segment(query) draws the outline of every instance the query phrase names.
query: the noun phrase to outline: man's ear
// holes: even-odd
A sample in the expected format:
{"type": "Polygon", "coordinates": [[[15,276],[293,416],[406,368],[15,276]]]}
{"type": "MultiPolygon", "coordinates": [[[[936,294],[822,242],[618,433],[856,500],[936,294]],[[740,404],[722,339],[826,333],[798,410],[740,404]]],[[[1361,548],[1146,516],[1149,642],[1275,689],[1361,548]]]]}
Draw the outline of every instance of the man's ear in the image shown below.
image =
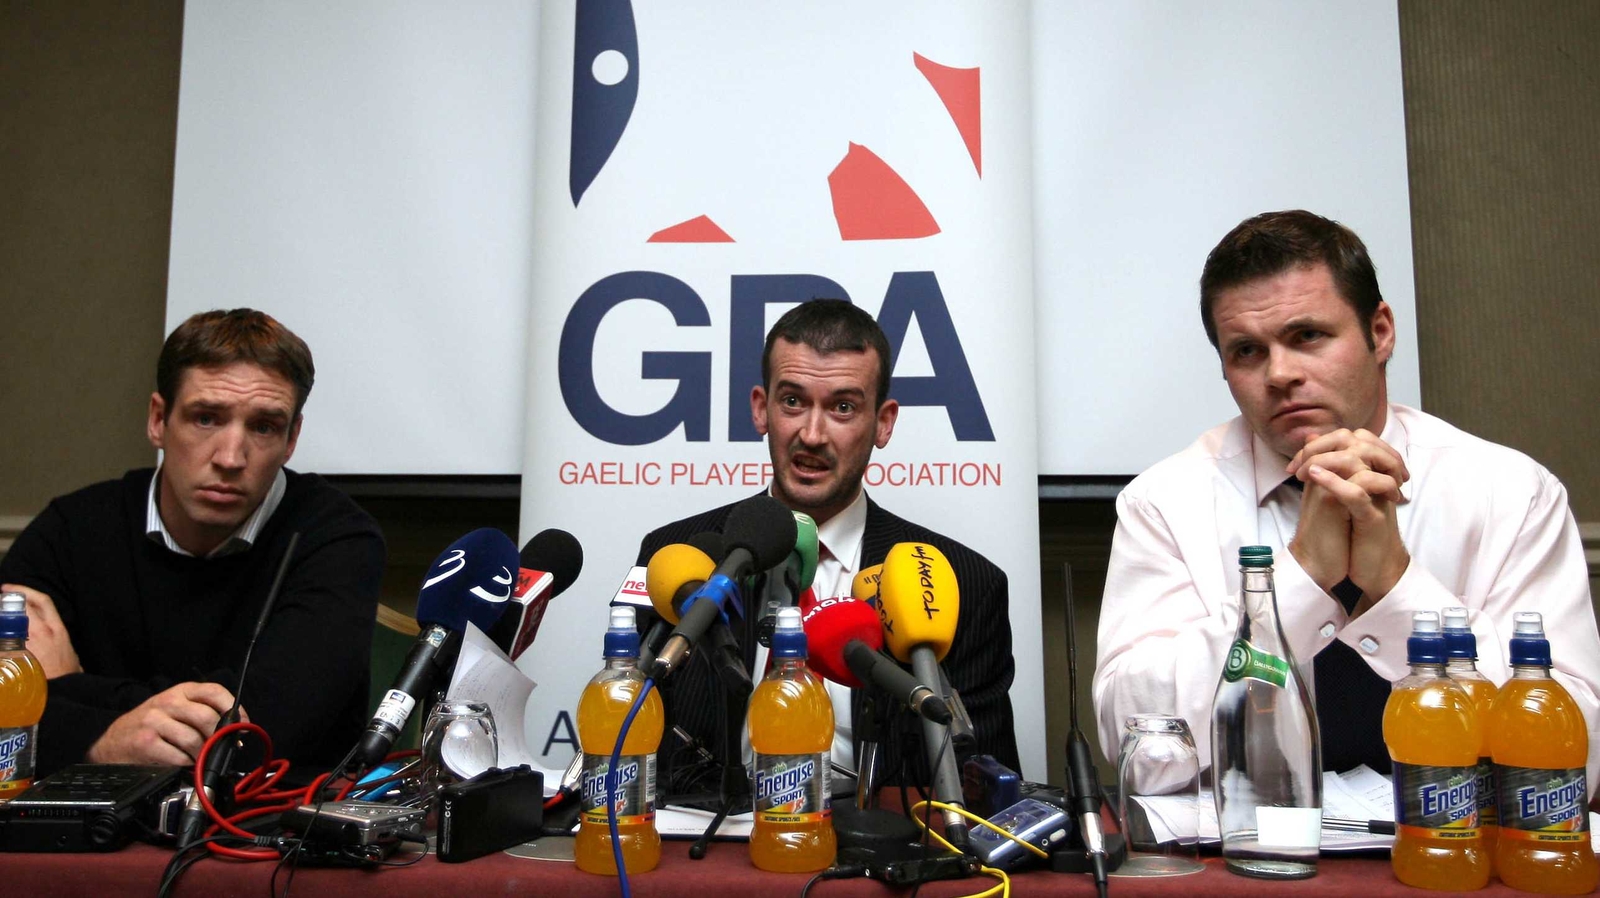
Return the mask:
{"type": "Polygon", "coordinates": [[[1377,361],[1381,365],[1386,364],[1392,356],[1396,338],[1394,319],[1391,307],[1381,300],[1374,312],[1370,325],[1369,334],[1377,361]]]}
{"type": "Polygon", "coordinates": [[[750,400],[751,406],[752,422],[757,433],[764,437],[768,434],[767,401],[767,396],[762,386],[757,386],[752,389],[750,400]]]}
{"type": "Polygon", "coordinates": [[[303,422],[303,415],[297,415],[295,418],[288,435],[287,450],[283,461],[287,463],[294,453],[303,422]]]}
{"type": "Polygon", "coordinates": [[[874,442],[875,447],[879,449],[885,448],[891,437],[898,413],[898,402],[889,398],[878,409],[876,417],[876,430],[874,442]]]}
{"type": "Polygon", "coordinates": [[[147,437],[154,448],[160,450],[164,449],[164,436],[166,415],[167,411],[164,400],[158,392],[152,392],[150,400],[147,423],[147,437]]]}

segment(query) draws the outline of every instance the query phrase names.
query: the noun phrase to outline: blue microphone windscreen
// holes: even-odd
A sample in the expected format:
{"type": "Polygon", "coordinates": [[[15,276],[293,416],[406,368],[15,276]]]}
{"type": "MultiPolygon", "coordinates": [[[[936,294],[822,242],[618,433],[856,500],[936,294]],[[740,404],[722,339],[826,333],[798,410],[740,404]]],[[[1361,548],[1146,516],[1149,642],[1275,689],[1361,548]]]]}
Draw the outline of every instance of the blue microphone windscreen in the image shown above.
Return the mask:
{"type": "Polygon", "coordinates": [[[483,528],[471,532],[458,539],[436,558],[428,570],[418,597],[417,620],[423,626],[436,624],[455,632],[463,632],[470,621],[486,632],[497,622],[507,608],[519,566],[518,550],[511,539],[498,529],[483,528]]]}

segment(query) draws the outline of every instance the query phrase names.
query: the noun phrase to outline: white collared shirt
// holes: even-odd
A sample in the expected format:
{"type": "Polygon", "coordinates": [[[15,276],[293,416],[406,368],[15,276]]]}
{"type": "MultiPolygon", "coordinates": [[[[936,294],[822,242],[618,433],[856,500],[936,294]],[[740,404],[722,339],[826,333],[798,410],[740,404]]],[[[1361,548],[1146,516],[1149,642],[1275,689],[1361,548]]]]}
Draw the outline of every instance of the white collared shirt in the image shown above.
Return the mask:
{"type": "MultiPolygon", "coordinates": [[[[858,490],[856,498],[843,510],[818,527],[819,559],[812,585],[813,594],[818,600],[851,595],[853,580],[860,567],[860,556],[867,514],[867,504],[864,490],[858,490]]],[[[831,758],[836,772],[843,772],[852,777],[855,770],[850,688],[823,678],[833,708],[835,725],[831,758]]],[[[758,680],[767,670],[768,648],[757,645],[754,669],[758,680]]],[[[743,743],[744,758],[747,768],[753,762],[746,728],[743,743]]]]}
{"type": "MultiPolygon", "coordinates": [[[[245,551],[252,547],[261,530],[281,502],[286,490],[286,475],[280,467],[265,498],[250,516],[225,540],[204,557],[208,559],[220,558],[245,551]]],[[[147,537],[181,556],[194,557],[192,553],[182,548],[168,531],[160,514],[157,491],[162,471],[159,466],[152,476],[147,498],[146,529],[147,537]]]]}
{"type": "MultiPolygon", "coordinates": [[[[1114,757],[1125,717],[1142,711],[1185,716],[1197,738],[1209,728],[1215,688],[1237,625],[1238,547],[1255,544],[1273,546],[1277,603],[1282,629],[1309,683],[1312,658],[1335,639],[1346,643],[1391,683],[1409,673],[1405,649],[1413,612],[1458,605],[1468,608],[1483,675],[1499,684],[1509,677],[1508,644],[1516,611],[1542,612],[1556,677],[1580,705],[1592,731],[1600,722],[1600,646],[1581,541],[1561,482],[1523,453],[1472,436],[1422,411],[1391,403],[1381,438],[1399,453],[1410,475],[1395,515],[1411,564],[1390,592],[1355,619],[1308,576],[1286,549],[1298,524],[1301,494],[1285,484],[1287,459],[1265,447],[1240,417],[1202,435],[1192,446],[1145,471],[1119,495],[1117,524],[1100,615],[1093,693],[1102,749],[1114,757]]],[[[1600,739],[1591,739],[1587,772],[1593,784],[1600,769],[1600,739]]],[[[1209,740],[1196,738],[1202,765],[1209,765],[1209,740]]]]}

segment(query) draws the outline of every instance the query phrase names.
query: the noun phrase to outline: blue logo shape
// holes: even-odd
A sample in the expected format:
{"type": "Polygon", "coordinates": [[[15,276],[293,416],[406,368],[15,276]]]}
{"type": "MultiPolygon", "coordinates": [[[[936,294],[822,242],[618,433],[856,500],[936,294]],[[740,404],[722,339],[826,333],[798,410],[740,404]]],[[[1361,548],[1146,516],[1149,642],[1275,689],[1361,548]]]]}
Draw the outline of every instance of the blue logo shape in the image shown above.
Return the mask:
{"type": "Polygon", "coordinates": [[[575,208],[617,146],[630,119],[637,98],[639,62],[637,36],[631,0],[577,0],[573,68],[573,86],[569,165],[569,188],[575,208]],[[608,51],[620,54],[626,63],[626,73],[615,83],[607,84],[597,79],[594,62],[608,51]]]}

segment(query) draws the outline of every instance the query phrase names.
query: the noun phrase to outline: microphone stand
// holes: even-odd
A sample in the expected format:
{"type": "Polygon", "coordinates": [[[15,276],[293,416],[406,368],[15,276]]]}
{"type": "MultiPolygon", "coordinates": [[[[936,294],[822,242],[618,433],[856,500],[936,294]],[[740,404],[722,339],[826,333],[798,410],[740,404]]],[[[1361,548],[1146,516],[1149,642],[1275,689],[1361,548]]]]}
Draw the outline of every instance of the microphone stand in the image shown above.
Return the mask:
{"type": "MultiPolygon", "coordinates": [[[[933,792],[941,803],[964,808],[964,798],[949,727],[921,717],[925,750],[933,779],[933,792]]],[[[918,679],[925,684],[943,684],[940,669],[932,649],[920,645],[912,653],[912,668],[918,679]]],[[[971,853],[968,828],[965,818],[951,811],[940,811],[944,818],[944,837],[963,854],[971,853]]]]}
{"type": "MultiPolygon", "coordinates": [[[[704,646],[707,660],[716,675],[715,679],[724,702],[722,760],[717,810],[703,832],[690,846],[689,857],[696,860],[703,859],[718,829],[732,810],[750,800],[750,782],[742,760],[742,739],[743,725],[754,685],[751,675],[745,664],[741,647],[733,638],[729,627],[714,625],[706,632],[704,646]]],[[[740,618],[747,637],[751,629],[749,618],[740,618]]]]}

